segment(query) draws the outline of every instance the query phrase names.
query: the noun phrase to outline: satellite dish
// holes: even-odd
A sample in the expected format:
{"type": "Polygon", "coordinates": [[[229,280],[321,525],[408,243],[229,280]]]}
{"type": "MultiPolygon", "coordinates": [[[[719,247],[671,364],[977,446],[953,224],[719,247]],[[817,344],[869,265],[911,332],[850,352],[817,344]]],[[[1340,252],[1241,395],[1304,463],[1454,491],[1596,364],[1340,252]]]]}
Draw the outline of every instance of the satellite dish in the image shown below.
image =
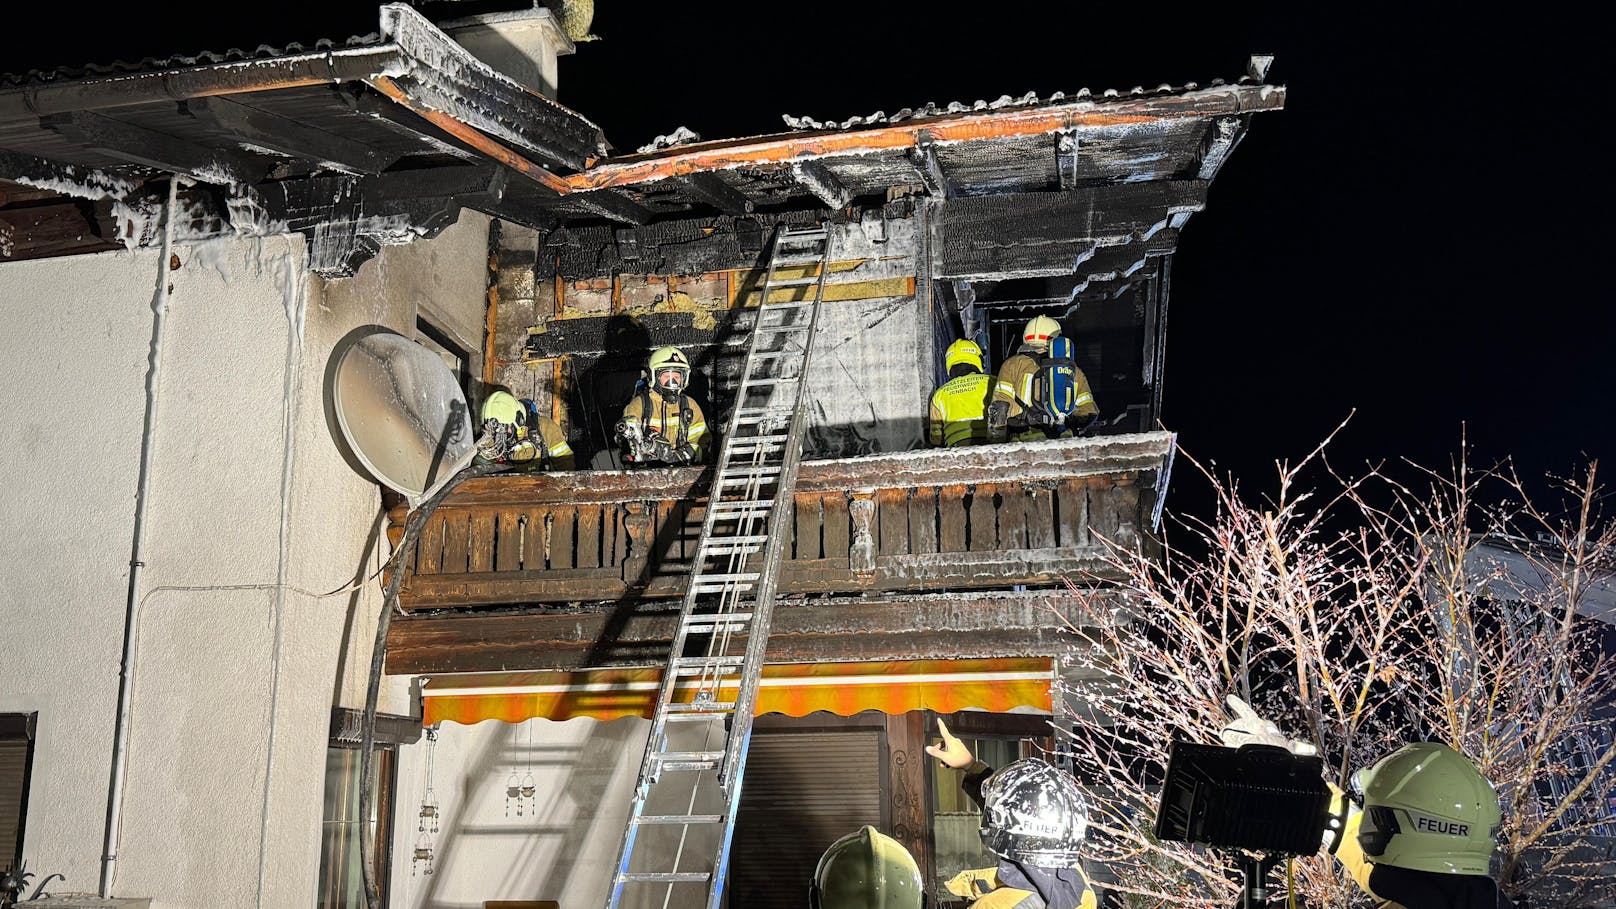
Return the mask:
{"type": "Polygon", "coordinates": [[[466,399],[447,365],[433,352],[396,333],[381,330],[356,340],[343,352],[335,367],[332,385],[333,407],[341,431],[353,453],[376,480],[417,502],[473,458],[475,448],[466,399]]]}

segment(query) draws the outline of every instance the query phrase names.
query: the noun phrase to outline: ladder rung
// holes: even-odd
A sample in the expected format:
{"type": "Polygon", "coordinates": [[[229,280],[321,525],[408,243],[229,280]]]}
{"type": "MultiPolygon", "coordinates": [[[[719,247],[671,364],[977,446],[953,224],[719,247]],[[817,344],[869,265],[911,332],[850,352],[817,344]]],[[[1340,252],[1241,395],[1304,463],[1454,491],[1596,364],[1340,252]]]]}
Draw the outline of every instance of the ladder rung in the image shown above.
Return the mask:
{"type": "Polygon", "coordinates": [[[773,500],[759,500],[722,501],[709,504],[708,510],[717,513],[740,512],[757,511],[772,506],[773,500]]]}
{"type": "Polygon", "coordinates": [[[751,378],[743,379],[740,387],[744,390],[767,386],[777,386],[796,382],[801,379],[801,375],[791,375],[793,376],[751,378]]]}
{"type": "Polygon", "coordinates": [[[736,413],[742,420],[770,416],[789,416],[795,412],[795,404],[779,404],[777,405],[768,405],[757,407],[748,407],[740,408],[736,413]]]}
{"type": "Polygon", "coordinates": [[[724,819],[723,815],[714,814],[710,815],[703,814],[701,815],[645,815],[631,819],[634,823],[644,825],[679,825],[702,824],[720,824],[724,819]]]}
{"type": "Polygon", "coordinates": [[[774,474],[766,475],[754,473],[742,476],[722,478],[718,480],[716,485],[722,487],[745,485],[754,482],[762,483],[767,482],[772,482],[779,472],[777,470],[774,474]]]}
{"type": "Polygon", "coordinates": [[[754,333],[784,334],[785,333],[805,333],[809,330],[811,326],[804,324],[786,324],[782,325],[758,325],[753,328],[754,333]]]}
{"type": "Polygon", "coordinates": [[[740,535],[736,536],[710,539],[709,545],[722,544],[740,544],[745,545],[766,543],[768,539],[768,535],[757,535],[740,535]]]}
{"type": "Polygon", "coordinates": [[[749,591],[754,585],[750,583],[736,584],[703,584],[698,582],[693,585],[694,592],[698,594],[704,594],[721,593],[733,591],[749,591]]]}
{"type": "Polygon", "coordinates": [[[815,275],[802,278],[776,278],[769,282],[767,286],[772,288],[777,287],[800,286],[804,286],[816,284],[820,281],[820,276],[815,275]]]}
{"type": "Polygon", "coordinates": [[[624,883],[667,883],[690,882],[707,882],[711,876],[711,872],[630,872],[617,875],[617,880],[624,883]]]}
{"type": "Polygon", "coordinates": [[[692,616],[686,620],[685,625],[686,630],[715,627],[721,625],[728,625],[743,626],[752,620],[753,612],[733,612],[732,613],[692,616]]]}
{"type": "Polygon", "coordinates": [[[679,657],[674,659],[671,663],[677,668],[691,667],[704,668],[711,666],[738,666],[744,664],[746,657],[742,655],[721,655],[716,656],[679,657]]]}
{"type": "Polygon", "coordinates": [[[711,542],[704,551],[706,555],[716,555],[751,554],[762,551],[762,544],[756,543],[745,543],[711,542]]]}
{"type": "Polygon", "coordinates": [[[654,761],[666,765],[670,764],[699,763],[714,763],[723,758],[725,751],[679,751],[657,752],[652,755],[654,761]]]}
{"type": "Polygon", "coordinates": [[[760,578],[762,574],[755,572],[746,573],[718,574],[703,574],[698,576],[699,580],[703,582],[748,583],[753,582],[760,578]]]}
{"type": "Polygon", "coordinates": [[[665,705],[665,710],[671,714],[681,714],[701,716],[706,714],[731,713],[736,707],[736,702],[711,702],[703,704],[697,703],[673,702],[665,705]]]}
{"type": "Polygon", "coordinates": [[[740,479],[749,479],[755,476],[759,477],[778,476],[782,471],[783,465],[761,464],[763,465],[750,465],[743,468],[732,466],[728,467],[720,477],[725,480],[740,479]]]}
{"type": "Polygon", "coordinates": [[[765,314],[787,310],[796,310],[811,307],[815,305],[815,301],[803,301],[779,302],[765,304],[760,307],[760,314],[765,314]]]}

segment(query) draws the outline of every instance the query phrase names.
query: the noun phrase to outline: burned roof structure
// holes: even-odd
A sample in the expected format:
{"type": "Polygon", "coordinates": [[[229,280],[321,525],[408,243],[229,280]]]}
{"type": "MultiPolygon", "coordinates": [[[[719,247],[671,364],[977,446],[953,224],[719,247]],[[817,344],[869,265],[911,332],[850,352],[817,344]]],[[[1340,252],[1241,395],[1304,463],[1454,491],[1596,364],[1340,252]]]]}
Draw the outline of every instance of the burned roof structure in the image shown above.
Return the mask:
{"type": "MultiPolygon", "coordinates": [[[[555,271],[573,279],[608,273],[629,261],[637,271],[722,268],[726,259],[753,256],[770,226],[910,194],[945,200],[935,275],[958,282],[1028,279],[1041,282],[1034,295],[1052,297],[1123,285],[1152,259],[1171,253],[1186,217],[1203,206],[1208,185],[1244,132],[1251,114],[1283,106],[1284,88],[1262,84],[1268,59],[1255,57],[1239,81],[948,105],[830,123],[787,117],[791,132],[675,146],[614,157],[597,125],[484,63],[408,5],[382,6],[379,33],[345,42],[146,60],[131,66],[54,70],[0,81],[0,256],[25,258],[147,243],[155,227],[152,180],[171,173],[186,178],[192,234],[302,231],[316,243],[315,269],[329,276],[348,274],[380,245],[434,234],[466,207],[554,234],[555,271]]],[[[971,304],[978,290],[964,284],[962,306],[971,304]]]]}

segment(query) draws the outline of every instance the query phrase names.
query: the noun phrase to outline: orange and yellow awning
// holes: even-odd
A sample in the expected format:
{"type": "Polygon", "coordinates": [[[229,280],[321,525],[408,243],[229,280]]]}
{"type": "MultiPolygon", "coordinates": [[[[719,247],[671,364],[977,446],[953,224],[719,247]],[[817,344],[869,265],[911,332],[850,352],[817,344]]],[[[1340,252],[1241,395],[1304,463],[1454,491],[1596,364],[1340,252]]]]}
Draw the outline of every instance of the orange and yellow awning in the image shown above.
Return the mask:
{"type": "MultiPolygon", "coordinates": [[[[1051,712],[1052,666],[1049,658],[1004,658],[998,659],[766,664],[759,689],[756,712],[800,717],[822,710],[846,717],[869,709],[895,715],[925,708],[942,714],[971,709],[995,712],[1051,712]]],[[[584,717],[606,720],[627,716],[650,717],[659,688],[662,670],[654,668],[508,673],[485,673],[432,676],[422,688],[425,725],[446,721],[468,724],[494,719],[515,723],[532,718],[559,720],[584,717]]],[[[675,700],[690,701],[693,688],[676,688],[675,700]]]]}

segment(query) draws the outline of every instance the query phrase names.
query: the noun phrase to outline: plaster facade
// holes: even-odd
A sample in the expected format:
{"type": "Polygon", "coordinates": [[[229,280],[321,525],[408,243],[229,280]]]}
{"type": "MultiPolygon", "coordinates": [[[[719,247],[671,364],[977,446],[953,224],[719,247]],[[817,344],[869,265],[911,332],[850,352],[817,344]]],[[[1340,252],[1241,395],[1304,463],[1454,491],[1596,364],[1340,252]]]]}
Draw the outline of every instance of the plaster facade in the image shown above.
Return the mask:
{"type": "MultiPolygon", "coordinates": [[[[413,334],[417,311],[430,308],[443,327],[478,339],[486,278],[487,218],[469,214],[435,240],[386,249],[346,282],[309,276],[303,238],[226,239],[175,247],[178,268],[165,269],[156,250],[15,263],[0,268],[0,308],[6,320],[7,421],[16,431],[0,458],[10,477],[0,524],[14,544],[0,558],[0,606],[7,614],[9,656],[0,666],[0,710],[39,713],[24,851],[30,870],[67,875],[56,892],[96,892],[100,871],[154,296],[160,273],[172,284],[158,389],[143,575],[138,594],[133,691],[114,896],[151,897],[156,907],[308,906],[316,899],[325,758],[332,705],[361,706],[379,595],[379,487],[346,464],[325,403],[328,360],[346,335],[369,324],[413,334]]],[[[408,713],[407,680],[391,682],[381,709],[408,713]]]]}

